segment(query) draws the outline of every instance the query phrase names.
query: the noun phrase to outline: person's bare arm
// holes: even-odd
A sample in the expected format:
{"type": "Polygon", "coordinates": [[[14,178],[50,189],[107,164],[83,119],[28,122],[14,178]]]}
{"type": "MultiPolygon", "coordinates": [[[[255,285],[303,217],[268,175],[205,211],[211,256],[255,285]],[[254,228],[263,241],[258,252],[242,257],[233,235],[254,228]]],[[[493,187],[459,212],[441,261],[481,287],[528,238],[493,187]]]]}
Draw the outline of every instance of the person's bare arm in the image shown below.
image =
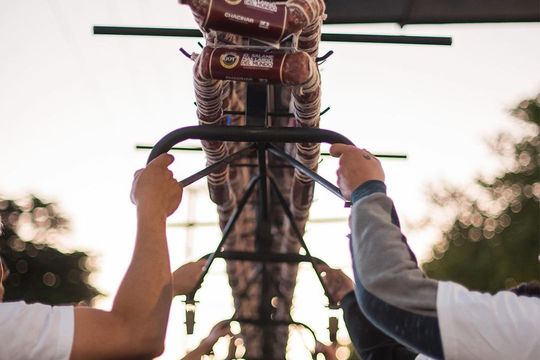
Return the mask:
{"type": "Polygon", "coordinates": [[[167,167],[174,161],[172,155],[164,154],[152,161],[147,167],[136,172],[132,190],[132,201],[137,205],[137,227],[136,242],[132,260],[115,298],[111,311],[79,307],[75,308],[75,332],[71,355],[71,359],[149,358],[157,356],[163,352],[166,329],[171,301],[173,294],[166,234],[166,218],[175,211],[181,201],[182,189],[167,167]]]}

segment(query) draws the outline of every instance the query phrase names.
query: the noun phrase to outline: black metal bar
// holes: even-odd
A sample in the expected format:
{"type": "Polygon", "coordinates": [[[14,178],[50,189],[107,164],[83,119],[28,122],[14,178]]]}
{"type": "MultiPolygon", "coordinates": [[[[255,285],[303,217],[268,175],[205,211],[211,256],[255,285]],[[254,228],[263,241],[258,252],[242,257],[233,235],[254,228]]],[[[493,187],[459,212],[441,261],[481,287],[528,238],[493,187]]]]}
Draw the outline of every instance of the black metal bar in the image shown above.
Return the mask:
{"type": "MultiPolygon", "coordinates": [[[[372,155],[378,158],[382,158],[401,159],[406,159],[409,157],[405,154],[374,154],[372,155]]],[[[331,154],[327,152],[321,152],[320,155],[323,156],[331,156],[331,154]]]]}
{"type": "Polygon", "coordinates": [[[293,157],[281,150],[272,145],[270,145],[268,149],[271,153],[280,158],[290,163],[297,169],[312,179],[343,200],[346,201],[338,187],[334,185],[324,178],[301,163],[293,157]]]}
{"type": "Polygon", "coordinates": [[[308,143],[341,143],[354,145],[349,139],[338,133],[329,130],[309,128],[294,128],[290,127],[276,128],[271,128],[240,126],[189,126],[172,131],[157,142],[149,155],[147,162],[149,162],[162,153],[168,152],[174,145],[188,139],[245,142],[308,143]]]}
{"type": "MultiPolygon", "coordinates": [[[[257,164],[247,163],[232,163],[228,166],[235,167],[251,167],[253,168],[258,166],[257,164]]],[[[285,168],[291,168],[294,166],[282,164],[283,165],[276,165],[268,164],[267,167],[270,168],[278,169],[285,168]]]]}
{"type": "Polygon", "coordinates": [[[321,41],[336,42],[345,42],[368,43],[406,44],[423,45],[437,45],[450,46],[452,43],[452,37],[418,36],[390,35],[379,35],[357,34],[326,33],[323,33],[321,37],[321,41]]]}
{"type": "Polygon", "coordinates": [[[231,162],[255,150],[254,146],[249,146],[245,148],[236,152],[221,160],[190,176],[180,181],[183,187],[185,187],[202,178],[210,174],[211,173],[221,169],[228,165],[231,162]]]}
{"type": "MultiPolygon", "coordinates": [[[[257,148],[260,181],[259,182],[259,192],[257,208],[257,216],[256,233],[255,250],[260,253],[267,253],[271,251],[272,243],[271,227],[270,223],[267,175],[266,147],[266,143],[259,143],[257,148]]],[[[259,319],[271,320],[273,309],[271,302],[272,297],[271,286],[272,282],[265,263],[263,263],[262,276],[262,285],[260,289],[260,295],[258,312],[259,314],[259,319]]],[[[272,355],[274,351],[273,346],[268,340],[271,335],[269,329],[263,328],[263,353],[272,355]]],[[[264,98],[266,103],[266,85],[265,87],[264,98]]]]}
{"type": "MultiPolygon", "coordinates": [[[[203,151],[203,148],[201,147],[173,147],[169,150],[178,151],[190,151],[199,152],[203,151]]],[[[148,145],[136,145],[136,149],[141,150],[152,150],[154,146],[148,145]]]]}
{"type": "Polygon", "coordinates": [[[228,221],[224,228],[222,238],[214,253],[210,255],[206,264],[204,268],[200,278],[196,284],[192,293],[186,297],[193,299],[197,290],[199,289],[202,283],[204,278],[208,272],[216,256],[216,253],[218,253],[224,244],[230,234],[249,198],[253,192],[255,186],[260,178],[261,177],[257,175],[252,178],[249,183],[243,195],[234,211],[228,221]]]}
{"type": "MultiPolygon", "coordinates": [[[[406,44],[427,45],[450,45],[452,41],[450,37],[409,36],[393,35],[350,34],[323,33],[321,37],[321,41],[346,42],[370,43],[406,44]]],[[[110,26],[93,26],[93,33],[97,35],[124,35],[147,36],[182,37],[202,37],[202,33],[198,30],[194,29],[162,28],[130,27],[110,26]]]]}
{"type": "MultiPolygon", "coordinates": [[[[267,115],[271,117],[294,117],[294,114],[289,112],[268,112],[267,115]]],[[[245,111],[224,110],[223,113],[225,115],[230,115],[243,116],[245,115],[245,111]]],[[[326,107],[323,111],[321,111],[319,115],[321,116],[323,115],[330,110],[330,107],[326,107]]]]}
{"type": "MultiPolygon", "coordinates": [[[[268,116],[279,117],[294,117],[294,114],[285,112],[268,112],[267,114],[268,116]]],[[[245,112],[244,111],[240,111],[224,110],[223,113],[225,115],[231,115],[244,116],[245,114],[245,112]]]]}
{"type": "Polygon", "coordinates": [[[121,35],[144,36],[153,36],[176,37],[193,37],[198,38],[203,37],[202,33],[197,29],[164,28],[135,27],[107,26],[93,26],[93,33],[97,35],[121,35]]]}
{"type": "MultiPolygon", "coordinates": [[[[382,154],[372,154],[376,157],[379,158],[402,159],[407,159],[409,155],[403,154],[382,154]]],[[[169,150],[178,151],[191,151],[198,152],[203,151],[203,147],[173,147],[169,150]]],[[[136,149],[143,150],[152,150],[154,146],[148,145],[136,145],[136,149]]],[[[254,166],[258,166],[251,164],[231,164],[231,166],[247,166],[251,165],[254,166]]],[[[327,152],[321,152],[319,156],[331,156],[331,154],[327,152]]],[[[271,112],[267,115],[271,116],[271,112]]],[[[272,167],[271,165],[268,167],[272,167]]],[[[320,114],[323,115],[323,113],[320,114]]]]}
{"type": "Polygon", "coordinates": [[[294,253],[268,253],[254,252],[232,251],[222,251],[217,253],[215,257],[220,258],[227,260],[244,261],[258,262],[279,263],[290,263],[311,262],[311,259],[305,255],[294,253]]]}
{"type": "Polygon", "coordinates": [[[321,276],[316,267],[315,258],[312,257],[308,248],[299,229],[298,228],[293,215],[290,209],[288,204],[275,181],[272,177],[269,177],[270,182],[271,186],[279,200],[285,213],[289,220],[291,226],[295,234],[298,238],[298,240],[305,252],[307,257],[309,258],[317,277],[320,282],[325,294],[328,299],[329,303],[329,307],[333,308],[337,308],[337,304],[334,304],[327,288],[323,281],[321,276]]]}
{"type": "Polygon", "coordinates": [[[247,83],[246,104],[246,110],[245,114],[246,118],[246,126],[258,126],[262,127],[267,126],[267,117],[268,87],[266,84],[252,83],[247,83]]]}

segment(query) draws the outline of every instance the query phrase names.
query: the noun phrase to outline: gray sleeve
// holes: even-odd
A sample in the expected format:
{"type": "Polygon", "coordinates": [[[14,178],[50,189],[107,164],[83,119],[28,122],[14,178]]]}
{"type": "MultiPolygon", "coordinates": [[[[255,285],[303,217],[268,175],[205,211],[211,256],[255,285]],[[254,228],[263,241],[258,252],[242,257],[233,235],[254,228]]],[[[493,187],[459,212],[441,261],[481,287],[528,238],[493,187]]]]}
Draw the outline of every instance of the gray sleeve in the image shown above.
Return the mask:
{"type": "Polygon", "coordinates": [[[354,268],[358,270],[358,279],[366,290],[380,299],[398,308],[423,315],[436,316],[437,281],[426,278],[418,267],[415,260],[411,255],[408,247],[399,227],[393,224],[391,218],[393,206],[392,200],[383,193],[377,192],[361,199],[354,204],[352,211],[352,247],[354,268]]]}
{"type": "Polygon", "coordinates": [[[351,252],[356,283],[355,292],[361,310],[372,323],[389,336],[418,352],[436,359],[444,359],[437,314],[437,282],[426,278],[417,266],[414,255],[408,247],[399,227],[399,221],[392,201],[385,193],[385,188],[382,182],[363,185],[353,193],[351,252]]]}

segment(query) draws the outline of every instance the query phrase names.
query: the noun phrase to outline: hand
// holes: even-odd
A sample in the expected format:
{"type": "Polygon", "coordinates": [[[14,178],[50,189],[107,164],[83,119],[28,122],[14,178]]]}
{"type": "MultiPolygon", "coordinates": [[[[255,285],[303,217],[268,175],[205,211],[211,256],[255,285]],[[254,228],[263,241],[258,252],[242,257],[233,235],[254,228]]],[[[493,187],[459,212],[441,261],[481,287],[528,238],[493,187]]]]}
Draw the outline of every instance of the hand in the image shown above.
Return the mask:
{"type": "Polygon", "coordinates": [[[183,265],[173,272],[173,291],[175,296],[180,295],[186,295],[192,292],[198,281],[202,275],[204,266],[205,266],[207,260],[203,259],[196,262],[190,262],[183,265]]]}
{"type": "Polygon", "coordinates": [[[337,303],[341,301],[346,294],[354,290],[354,282],[346,275],[340,270],[332,268],[326,265],[317,265],[317,271],[321,273],[323,281],[328,291],[332,301],[337,303]]]}
{"type": "Polygon", "coordinates": [[[352,193],[357,187],[370,180],[376,180],[385,181],[385,176],[380,161],[365,149],[360,149],[352,145],[338,144],[333,144],[330,148],[330,155],[340,158],[339,167],[337,171],[338,181],[338,185],[344,197],[350,201],[352,193]]]}
{"type": "Polygon", "coordinates": [[[333,343],[329,345],[326,345],[318,341],[316,343],[316,347],[315,349],[317,353],[320,353],[324,355],[325,360],[337,360],[336,352],[337,348],[336,344],[333,343]]]}
{"type": "Polygon", "coordinates": [[[162,154],[150,162],[146,167],[135,172],[134,177],[131,194],[131,200],[136,205],[138,210],[148,214],[167,217],[173,213],[179,206],[182,196],[183,188],[174,178],[172,172],[167,168],[174,160],[174,156],[167,154],[162,154]]]}
{"type": "Polygon", "coordinates": [[[224,320],[214,325],[214,326],[211,331],[207,338],[215,344],[219,338],[228,335],[232,336],[233,335],[230,328],[230,321],[228,320],[224,320]]]}

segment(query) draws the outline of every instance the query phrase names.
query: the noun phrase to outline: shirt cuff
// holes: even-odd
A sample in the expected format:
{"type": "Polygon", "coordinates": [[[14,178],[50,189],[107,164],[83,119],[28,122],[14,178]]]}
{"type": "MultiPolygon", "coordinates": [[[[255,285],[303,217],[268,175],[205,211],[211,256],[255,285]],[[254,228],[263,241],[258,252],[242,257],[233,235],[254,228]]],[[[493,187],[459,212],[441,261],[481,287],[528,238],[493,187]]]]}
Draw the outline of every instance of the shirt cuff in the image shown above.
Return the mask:
{"type": "Polygon", "coordinates": [[[377,180],[369,180],[356,188],[351,195],[351,199],[353,204],[362,198],[377,192],[381,192],[386,194],[386,186],[383,181],[377,180]]]}
{"type": "Polygon", "coordinates": [[[352,290],[346,294],[342,299],[340,302],[340,305],[342,309],[347,308],[352,303],[356,304],[357,303],[355,295],[354,290],[352,290]]]}

